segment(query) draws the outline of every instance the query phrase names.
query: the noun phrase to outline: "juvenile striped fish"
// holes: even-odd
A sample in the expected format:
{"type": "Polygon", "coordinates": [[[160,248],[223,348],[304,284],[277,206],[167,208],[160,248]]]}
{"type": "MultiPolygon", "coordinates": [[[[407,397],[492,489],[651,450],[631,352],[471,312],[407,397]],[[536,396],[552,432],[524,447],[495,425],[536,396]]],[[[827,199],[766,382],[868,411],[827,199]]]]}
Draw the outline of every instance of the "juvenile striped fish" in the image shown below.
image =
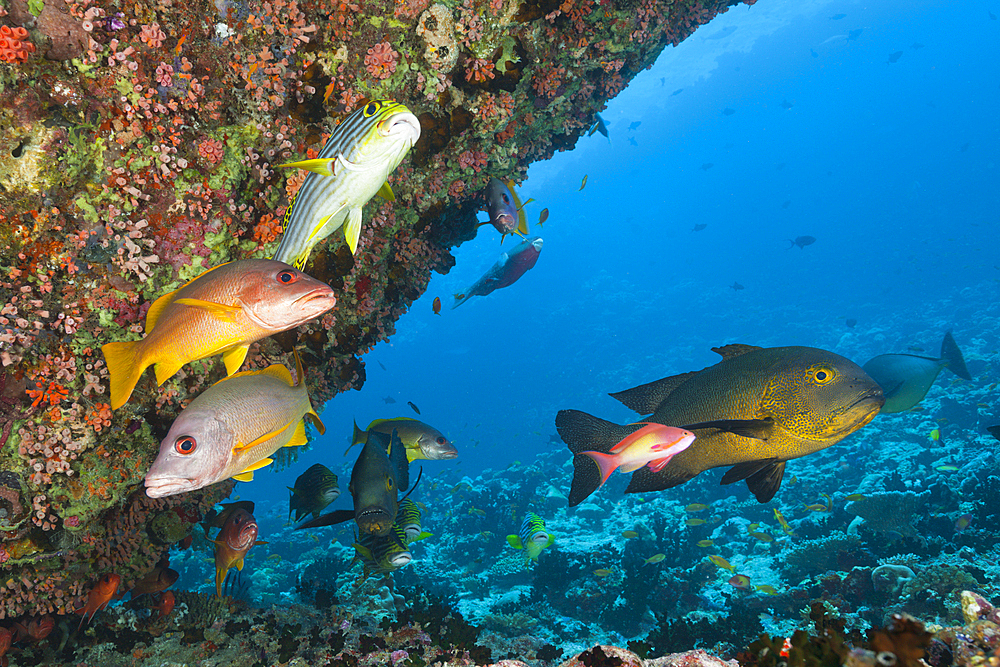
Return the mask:
{"type": "Polygon", "coordinates": [[[533,512],[525,512],[525,516],[517,535],[507,535],[507,543],[516,549],[525,549],[525,559],[537,562],[539,554],[554,543],[554,536],[547,531],[544,520],[533,512]]]}
{"type": "Polygon", "coordinates": [[[208,270],[176,290],[160,297],[152,304],[146,316],[146,334],[143,340],[107,343],[102,348],[110,375],[110,404],[112,409],[118,409],[127,402],[144,370],[154,364],[158,386],[176,374],[184,364],[222,353],[228,375],[236,374],[245,359],[250,344],[273,334],[296,327],[323,314],[337,304],[333,290],[327,285],[284,263],[266,259],[255,259],[230,262],[208,270]]]}
{"type": "Polygon", "coordinates": [[[274,462],[269,456],[282,447],[306,444],[304,417],[308,415],[321,434],[326,430],[311,405],[300,360],[295,353],[298,383],[294,383],[288,370],[283,364],[274,364],[262,370],[241,372],[217,383],[194,399],[174,421],[145,480],[147,496],[157,498],[192,491],[232,477],[240,481],[252,481],[253,471],[274,462]]]}
{"type": "Polygon", "coordinates": [[[386,179],[420,137],[420,123],[406,106],[396,102],[383,100],[370,102],[346,117],[334,130],[317,158],[280,165],[286,168],[297,168],[310,171],[289,206],[284,219],[282,239],[273,259],[291,264],[300,269],[304,268],[313,247],[340,227],[345,225],[345,236],[352,253],[356,251],[361,229],[363,207],[376,193],[391,202],[396,199],[386,179]]]}

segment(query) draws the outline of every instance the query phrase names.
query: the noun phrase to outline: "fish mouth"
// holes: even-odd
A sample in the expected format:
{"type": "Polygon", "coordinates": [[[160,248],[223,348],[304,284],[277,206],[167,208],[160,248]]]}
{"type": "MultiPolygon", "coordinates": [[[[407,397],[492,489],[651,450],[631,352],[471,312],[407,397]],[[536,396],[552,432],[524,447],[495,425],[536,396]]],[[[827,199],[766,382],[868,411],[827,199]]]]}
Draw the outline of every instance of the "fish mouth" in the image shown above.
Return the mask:
{"type": "Polygon", "coordinates": [[[394,567],[402,567],[409,564],[412,560],[412,555],[408,552],[401,552],[389,558],[389,563],[394,567]]]}
{"type": "Polygon", "coordinates": [[[197,480],[188,478],[170,477],[151,478],[147,477],[145,481],[146,493],[149,498],[160,498],[187,492],[195,490],[199,488],[197,480]]]}
{"type": "Polygon", "coordinates": [[[391,527],[392,522],[390,514],[385,510],[381,508],[368,508],[356,515],[356,522],[363,532],[373,533],[381,536],[386,534],[391,527]]]}
{"type": "Polygon", "coordinates": [[[301,296],[294,301],[293,305],[303,310],[307,310],[311,311],[322,307],[324,312],[336,305],[336,298],[332,289],[327,286],[323,286],[314,289],[301,296]]]}
{"type": "Polygon", "coordinates": [[[543,240],[539,237],[534,240],[531,245],[535,248],[535,250],[539,252],[542,248],[543,244],[543,240]]]}
{"type": "Polygon", "coordinates": [[[429,460],[445,460],[457,458],[458,452],[456,448],[452,447],[448,448],[432,448],[426,452],[429,460]]]}
{"type": "Polygon", "coordinates": [[[844,437],[858,430],[870,422],[880,411],[885,402],[885,398],[881,389],[877,387],[863,394],[842,410],[841,416],[857,416],[835,432],[832,436],[836,438],[844,437]]]}
{"type": "Polygon", "coordinates": [[[408,111],[402,111],[393,114],[378,123],[378,132],[384,137],[389,137],[394,136],[409,141],[411,146],[419,140],[421,131],[420,124],[416,116],[412,113],[408,111]]]}

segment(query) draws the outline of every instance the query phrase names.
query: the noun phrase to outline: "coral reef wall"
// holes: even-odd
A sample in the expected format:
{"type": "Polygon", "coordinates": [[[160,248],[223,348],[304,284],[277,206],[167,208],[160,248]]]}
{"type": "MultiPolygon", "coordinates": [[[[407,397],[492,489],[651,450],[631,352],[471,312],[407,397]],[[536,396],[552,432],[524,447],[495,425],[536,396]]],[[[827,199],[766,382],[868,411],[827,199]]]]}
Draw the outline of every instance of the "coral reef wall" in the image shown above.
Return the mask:
{"type": "Polygon", "coordinates": [[[307,272],[336,288],[339,305],[322,319],[252,346],[248,367],[285,362],[294,344],[302,349],[314,405],[365,382],[362,354],[394,332],[394,321],[425,290],[432,270],[447,272],[454,262],[449,249],[475,235],[479,194],[491,175],[522,181],[527,165],[573,145],[607,99],[613,97],[668,44],[676,44],[729,5],[728,0],[470,0],[436,3],[414,0],[0,0],[0,488],[0,618],[72,611],[82,606],[93,580],[109,571],[121,574],[124,589],[152,567],[170,545],[184,539],[203,512],[232,488],[228,483],[183,496],[151,501],[140,484],[169,425],[184,404],[225,373],[218,358],[190,364],[159,388],[147,373],[124,408],[111,412],[102,343],[141,338],[146,311],[154,299],[208,268],[233,259],[268,256],[275,250],[283,214],[306,172],[278,169],[283,162],[315,156],[339,117],[369,99],[391,98],[405,103],[420,119],[423,136],[391,179],[398,201],[369,203],[356,256],[337,233],[315,250],[307,272]]]}

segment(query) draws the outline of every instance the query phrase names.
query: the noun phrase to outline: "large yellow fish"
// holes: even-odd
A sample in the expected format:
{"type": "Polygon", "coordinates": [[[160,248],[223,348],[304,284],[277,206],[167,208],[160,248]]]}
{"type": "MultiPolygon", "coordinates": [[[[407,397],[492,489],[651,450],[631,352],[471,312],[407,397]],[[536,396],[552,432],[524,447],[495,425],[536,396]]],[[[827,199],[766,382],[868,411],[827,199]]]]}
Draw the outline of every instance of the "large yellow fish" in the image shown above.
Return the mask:
{"type": "Polygon", "coordinates": [[[345,238],[353,254],[356,250],[361,229],[363,207],[376,193],[393,202],[394,196],[386,179],[420,137],[420,123],[404,104],[386,100],[372,101],[349,115],[334,129],[317,158],[280,166],[310,170],[286,212],[280,245],[273,258],[292,264],[298,268],[304,268],[313,247],[340,227],[345,225],[345,238]]]}
{"type": "MultiPolygon", "coordinates": [[[[763,348],[736,344],[714,349],[724,360],[703,370],[670,377],[610,395],[641,414],[654,413],[643,421],[679,426],[696,434],[696,440],[658,472],[643,467],[632,474],[627,494],[672,488],[710,468],[732,466],[721,480],[724,485],[744,479],[760,503],[770,501],[780,486],[787,460],[801,457],[833,445],[871,421],[884,403],[882,388],[856,364],[834,353],[810,347],[763,348]]],[[[639,427],[635,425],[620,426],[579,411],[562,410],[555,420],[560,435],[575,455],[586,450],[606,451],[639,427]]],[[[581,502],[593,486],[591,477],[598,474],[593,465],[576,467],[569,500],[571,506],[581,502]]]]}
{"type": "Polygon", "coordinates": [[[157,383],[161,385],[187,363],[222,353],[228,376],[238,371],[246,356],[250,344],[273,334],[296,327],[326,312],[337,303],[333,290],[327,285],[284,263],[266,259],[252,259],[231,262],[208,270],[176,290],[160,297],[150,307],[146,317],[146,335],[142,340],[108,343],[102,347],[110,375],[110,406],[115,410],[126,403],[143,372],[149,365],[154,365],[157,383]]]}
{"type": "Polygon", "coordinates": [[[147,496],[155,498],[191,491],[233,477],[241,481],[253,480],[253,471],[272,463],[270,455],[283,446],[298,446],[306,443],[304,417],[309,416],[321,434],[326,430],[310,404],[301,363],[296,353],[298,384],[293,383],[289,370],[280,364],[274,364],[262,370],[241,372],[217,383],[194,399],[174,421],[145,480],[147,496]]]}

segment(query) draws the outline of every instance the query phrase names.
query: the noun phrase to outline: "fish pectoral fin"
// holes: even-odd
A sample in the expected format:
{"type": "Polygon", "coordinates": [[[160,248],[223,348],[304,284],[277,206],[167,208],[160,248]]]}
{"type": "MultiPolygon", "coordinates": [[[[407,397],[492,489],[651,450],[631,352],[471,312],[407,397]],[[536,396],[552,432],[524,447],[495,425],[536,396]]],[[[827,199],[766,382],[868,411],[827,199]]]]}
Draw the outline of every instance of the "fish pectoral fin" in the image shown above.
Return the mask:
{"type": "Polygon", "coordinates": [[[306,170],[324,176],[334,176],[334,172],[333,165],[335,158],[318,158],[313,159],[283,164],[278,166],[282,168],[296,168],[306,170]]]}
{"type": "Polygon", "coordinates": [[[295,530],[300,530],[333,525],[345,522],[354,518],[354,510],[343,509],[331,512],[320,516],[296,527],[295,530]]]}
{"type": "Polygon", "coordinates": [[[766,442],[769,438],[773,431],[773,419],[769,418],[762,419],[742,420],[716,420],[692,424],[681,427],[686,430],[712,428],[744,437],[761,440],[766,442]]]}
{"type": "Polygon", "coordinates": [[[886,400],[893,398],[899,391],[903,387],[904,383],[902,380],[890,389],[883,388],[883,395],[886,400]]]}
{"type": "Polygon", "coordinates": [[[241,558],[235,563],[236,570],[241,571],[243,568],[244,564],[244,560],[245,559],[241,558]]]}
{"type": "Polygon", "coordinates": [[[345,225],[345,238],[353,255],[356,251],[360,236],[362,217],[362,208],[354,208],[349,211],[347,221],[345,225]]]}
{"type": "Polygon", "coordinates": [[[774,496],[780,487],[785,468],[785,461],[779,461],[773,458],[739,464],[730,469],[723,477],[721,483],[726,484],[745,479],[748,487],[754,494],[757,500],[762,503],[770,501],[774,496]]]}
{"type": "Polygon", "coordinates": [[[396,198],[387,180],[379,189],[376,194],[380,197],[386,201],[391,202],[395,202],[396,198]]]}
{"type": "Polygon", "coordinates": [[[507,535],[506,539],[509,545],[516,549],[523,549],[524,547],[518,535],[507,535]]]}
{"type": "Polygon", "coordinates": [[[233,475],[233,479],[246,482],[253,480],[253,471],[261,468],[273,463],[273,459],[269,458],[264,458],[252,464],[237,475],[233,475]]]}
{"type": "Polygon", "coordinates": [[[175,299],[173,303],[186,305],[191,307],[204,309],[217,319],[231,323],[236,321],[236,317],[242,310],[242,305],[227,305],[199,299],[184,297],[186,298],[175,299]]]}
{"type": "Polygon", "coordinates": [[[238,372],[244,361],[248,353],[249,345],[241,345],[224,352],[222,356],[227,370],[227,375],[231,376],[238,372]]]}
{"type": "Polygon", "coordinates": [[[321,435],[325,434],[326,429],[324,424],[316,412],[310,408],[310,411],[306,413],[305,417],[309,418],[313,425],[321,435]]]}
{"type": "MultiPolygon", "coordinates": [[[[279,429],[265,433],[246,444],[239,442],[233,447],[233,453],[235,454],[242,450],[247,450],[282,434],[293,422],[289,422],[279,429]]],[[[249,468],[246,470],[251,470],[255,468],[249,468]]]]}

